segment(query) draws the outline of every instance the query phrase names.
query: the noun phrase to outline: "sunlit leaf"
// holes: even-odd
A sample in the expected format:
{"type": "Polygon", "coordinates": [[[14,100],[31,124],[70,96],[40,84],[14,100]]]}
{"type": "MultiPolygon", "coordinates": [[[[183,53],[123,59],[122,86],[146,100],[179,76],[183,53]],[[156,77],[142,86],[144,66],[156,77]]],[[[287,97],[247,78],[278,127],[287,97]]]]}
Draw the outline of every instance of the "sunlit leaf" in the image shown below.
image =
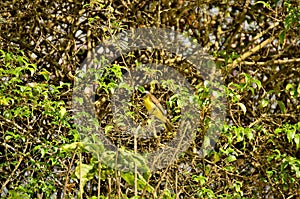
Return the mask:
{"type": "Polygon", "coordinates": [[[299,150],[300,146],[300,134],[296,134],[294,138],[294,140],[296,144],[296,149],[299,150]]]}
{"type": "Polygon", "coordinates": [[[60,117],[63,118],[65,116],[66,112],[67,112],[65,107],[60,107],[60,117]]]}
{"type": "Polygon", "coordinates": [[[67,144],[61,147],[62,150],[68,152],[68,151],[72,151],[76,149],[78,146],[79,142],[74,142],[70,144],[67,144]]]}
{"type": "Polygon", "coordinates": [[[286,109],[285,104],[281,101],[278,100],[277,102],[281,111],[281,113],[283,113],[284,114],[286,109]]]}
{"type": "Polygon", "coordinates": [[[225,159],[230,163],[231,162],[233,162],[237,159],[236,156],[232,155],[229,156],[225,159]]]}
{"type": "Polygon", "coordinates": [[[269,102],[270,101],[266,99],[262,99],[261,104],[263,108],[267,106],[269,102]]]}
{"type": "Polygon", "coordinates": [[[247,110],[246,107],[243,103],[237,103],[237,105],[239,105],[242,110],[245,115],[247,110]]]}

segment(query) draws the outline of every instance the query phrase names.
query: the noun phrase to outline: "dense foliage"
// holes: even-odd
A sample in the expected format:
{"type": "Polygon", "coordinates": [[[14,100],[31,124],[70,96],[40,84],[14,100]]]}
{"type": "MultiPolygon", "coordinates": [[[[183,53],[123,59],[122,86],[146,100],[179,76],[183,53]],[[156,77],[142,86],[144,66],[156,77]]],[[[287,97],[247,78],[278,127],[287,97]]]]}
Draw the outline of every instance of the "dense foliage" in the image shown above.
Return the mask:
{"type": "MultiPolygon", "coordinates": [[[[169,1],[165,0],[155,1],[112,1],[102,0],[80,1],[21,1],[0,1],[0,197],[8,198],[182,198],[300,198],[300,66],[300,5],[298,1],[227,1],[169,1]],[[222,74],[227,98],[226,123],[214,150],[203,159],[196,153],[203,143],[203,133],[206,128],[210,109],[206,99],[205,91],[201,77],[194,69],[180,70],[181,61],[175,62],[173,67],[184,73],[199,95],[199,103],[202,107],[200,123],[194,142],[178,160],[167,167],[151,173],[146,167],[143,175],[130,172],[123,172],[107,166],[92,155],[96,150],[104,153],[103,148],[93,143],[83,142],[74,123],[72,101],[72,94],[76,74],[84,60],[97,45],[123,31],[143,27],[170,28],[185,34],[197,41],[213,58],[222,74]]],[[[122,74],[138,65],[146,55],[148,61],[154,63],[163,57],[159,52],[144,51],[127,53],[126,60],[120,59],[111,64],[99,81],[100,86],[95,95],[95,104],[100,124],[112,141],[133,150],[131,138],[122,134],[122,128],[118,128],[114,125],[110,99],[118,79],[122,79],[122,74]]],[[[154,85],[145,85],[145,89],[152,89],[169,108],[169,113],[176,122],[180,113],[180,106],[176,100],[169,99],[172,93],[159,84],[154,85]],[[177,104],[172,107],[172,102],[177,104]]],[[[141,96],[136,92],[132,97],[132,112],[141,112],[139,122],[145,121],[147,116],[141,104],[141,96]]],[[[139,141],[139,150],[148,145],[152,151],[155,140],[139,141]]],[[[174,137],[166,134],[160,141],[166,142],[174,137]]]]}

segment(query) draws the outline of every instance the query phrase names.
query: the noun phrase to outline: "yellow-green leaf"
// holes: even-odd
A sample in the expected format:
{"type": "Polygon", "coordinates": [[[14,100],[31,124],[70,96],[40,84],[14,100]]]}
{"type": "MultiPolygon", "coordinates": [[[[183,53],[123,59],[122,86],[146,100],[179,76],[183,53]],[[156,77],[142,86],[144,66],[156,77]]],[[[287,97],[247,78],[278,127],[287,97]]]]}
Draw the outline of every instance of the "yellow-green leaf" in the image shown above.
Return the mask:
{"type": "Polygon", "coordinates": [[[65,107],[60,107],[60,115],[62,119],[66,113],[67,112],[65,107]]]}
{"type": "Polygon", "coordinates": [[[246,107],[243,103],[237,103],[237,106],[238,104],[244,113],[245,114],[246,114],[246,110],[247,112],[246,107]]]}

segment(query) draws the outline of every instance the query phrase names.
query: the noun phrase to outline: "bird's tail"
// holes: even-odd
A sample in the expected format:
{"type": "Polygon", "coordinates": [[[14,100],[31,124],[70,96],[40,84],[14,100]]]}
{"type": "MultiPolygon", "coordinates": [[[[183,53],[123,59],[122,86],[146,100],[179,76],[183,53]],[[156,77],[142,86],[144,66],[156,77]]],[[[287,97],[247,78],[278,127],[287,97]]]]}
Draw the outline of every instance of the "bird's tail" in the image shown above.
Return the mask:
{"type": "Polygon", "coordinates": [[[166,126],[168,131],[172,131],[174,127],[173,126],[169,120],[167,119],[165,124],[166,126]]]}

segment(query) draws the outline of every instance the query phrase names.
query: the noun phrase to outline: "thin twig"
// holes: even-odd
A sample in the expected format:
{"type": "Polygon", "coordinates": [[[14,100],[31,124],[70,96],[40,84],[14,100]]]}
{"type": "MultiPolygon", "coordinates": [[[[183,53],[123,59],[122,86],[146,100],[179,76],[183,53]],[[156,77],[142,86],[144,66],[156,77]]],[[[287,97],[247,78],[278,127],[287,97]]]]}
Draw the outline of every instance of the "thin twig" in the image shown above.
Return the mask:
{"type": "MultiPolygon", "coordinates": [[[[249,65],[259,65],[261,66],[271,64],[282,64],[295,63],[300,62],[300,58],[292,58],[294,59],[280,60],[272,60],[264,62],[260,62],[248,61],[241,61],[240,64],[249,65]]],[[[215,61],[225,62],[226,60],[222,58],[211,58],[215,61]]]]}
{"type": "Polygon", "coordinates": [[[100,199],[100,197],[101,191],[100,193],[101,189],[100,190],[101,186],[101,161],[99,157],[98,160],[99,158],[98,167],[98,192],[97,196],[98,194],[97,198],[100,199]]]}
{"type": "Polygon", "coordinates": [[[228,66],[229,71],[230,71],[234,68],[241,62],[253,54],[257,52],[268,44],[272,42],[275,38],[275,36],[271,36],[271,37],[261,43],[248,51],[241,55],[240,57],[233,61],[233,63],[228,65],[227,68],[228,66]]]}
{"type": "Polygon", "coordinates": [[[83,189],[82,184],[83,186],[82,181],[82,156],[80,152],[79,154],[79,176],[80,182],[79,180],[80,185],[79,183],[80,191],[80,199],[84,198],[83,197],[83,189]]]}
{"type": "MultiPolygon", "coordinates": [[[[134,193],[136,197],[138,193],[137,192],[137,166],[135,161],[134,164],[134,193]]],[[[139,129],[140,125],[139,125],[134,133],[134,154],[137,154],[137,133],[139,129]]]]}
{"type": "Polygon", "coordinates": [[[78,144],[73,154],[71,162],[68,168],[67,174],[64,186],[63,193],[63,199],[65,199],[67,186],[68,185],[69,177],[70,172],[75,158],[76,153],[78,149],[78,144]]]}
{"type": "Polygon", "coordinates": [[[13,175],[14,175],[16,171],[19,167],[24,158],[25,157],[21,156],[20,159],[19,159],[17,164],[14,169],[11,173],[7,179],[2,185],[0,192],[1,193],[3,193],[3,191],[7,184],[11,179],[13,175]]]}

